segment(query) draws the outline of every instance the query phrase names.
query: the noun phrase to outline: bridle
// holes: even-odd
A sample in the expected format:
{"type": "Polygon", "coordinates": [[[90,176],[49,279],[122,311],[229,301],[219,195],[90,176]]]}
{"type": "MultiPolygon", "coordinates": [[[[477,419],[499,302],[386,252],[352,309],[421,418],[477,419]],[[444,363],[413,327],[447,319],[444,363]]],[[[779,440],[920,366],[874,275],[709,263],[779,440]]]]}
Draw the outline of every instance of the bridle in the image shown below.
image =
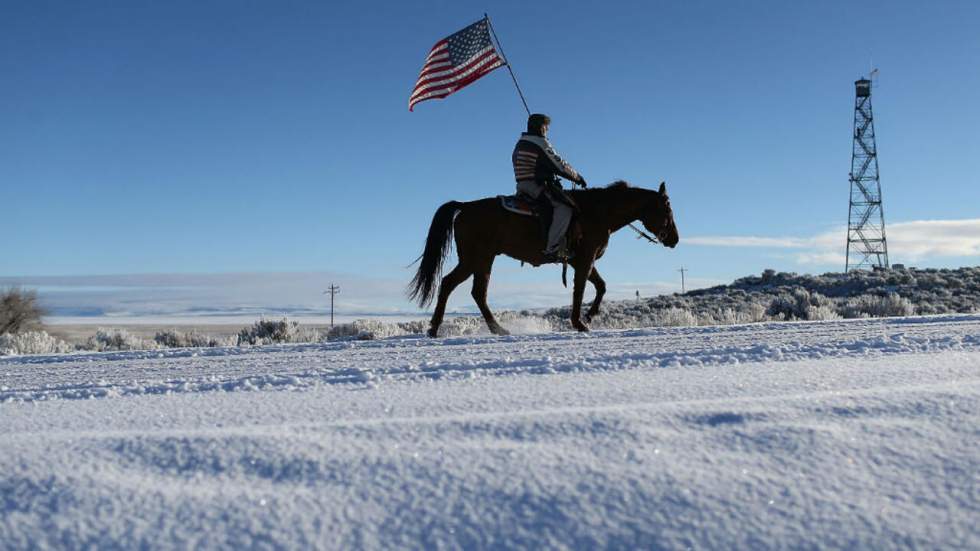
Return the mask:
{"type": "MultiPolygon", "coordinates": [[[[653,244],[657,244],[663,242],[664,240],[662,233],[665,229],[658,233],[657,237],[652,236],[637,227],[632,222],[627,225],[638,234],[637,239],[644,239],[653,244]]],[[[665,201],[665,205],[669,211],[669,198],[665,201]]],[[[578,184],[576,185],[581,185],[583,189],[588,187],[584,184],[578,184]]],[[[555,181],[560,182],[556,176],[555,181]]]]}
{"type": "MultiPolygon", "coordinates": [[[[656,237],[650,235],[637,227],[632,222],[628,226],[635,231],[638,239],[644,239],[654,244],[661,243],[665,241],[663,233],[667,231],[666,224],[662,230],[658,232],[656,237]]],[[[669,199],[665,199],[665,213],[670,211],[669,199]]]]}

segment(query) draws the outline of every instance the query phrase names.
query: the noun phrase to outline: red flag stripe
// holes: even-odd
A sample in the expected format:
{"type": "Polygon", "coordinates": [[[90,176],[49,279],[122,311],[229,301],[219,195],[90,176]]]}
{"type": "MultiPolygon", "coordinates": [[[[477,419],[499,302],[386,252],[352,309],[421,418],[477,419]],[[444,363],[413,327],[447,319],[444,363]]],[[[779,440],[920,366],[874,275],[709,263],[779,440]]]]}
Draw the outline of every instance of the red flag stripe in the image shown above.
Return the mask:
{"type": "Polygon", "coordinates": [[[448,49],[448,43],[445,39],[441,41],[436,43],[430,51],[426,59],[427,60],[438,52],[448,49]]]}
{"type": "Polygon", "coordinates": [[[432,92],[423,96],[410,100],[409,108],[410,112],[416,103],[430,99],[437,99],[445,97],[468,86],[484,75],[504,65],[503,59],[499,59],[495,62],[481,69],[482,70],[467,77],[456,83],[451,87],[432,92]]]}
{"type": "Polygon", "coordinates": [[[441,71],[445,71],[447,67],[453,67],[452,62],[448,58],[444,59],[440,59],[426,65],[421,71],[417,82],[424,80],[427,76],[441,71]]]}
{"type": "Polygon", "coordinates": [[[420,91],[410,98],[410,103],[414,104],[447,90],[456,91],[494,69],[502,66],[502,62],[497,61],[461,77],[450,83],[438,87],[420,91]]]}
{"type": "MultiPolygon", "coordinates": [[[[492,64],[496,61],[500,61],[498,57],[494,55],[488,54],[481,59],[473,63],[464,71],[455,73],[452,77],[426,83],[416,87],[416,91],[413,96],[432,90],[441,88],[455,84],[459,80],[466,78],[475,71],[482,72],[487,71],[487,64],[492,64]]],[[[495,68],[500,65],[492,67],[495,68]]]]}
{"type": "Polygon", "coordinates": [[[423,80],[422,74],[416,84],[416,88],[425,81],[429,81],[436,80],[444,76],[458,73],[473,65],[475,61],[483,58],[489,53],[497,54],[492,47],[488,47],[475,54],[464,65],[458,66],[448,70],[443,70],[434,72],[430,71],[423,80]]]}
{"type": "Polygon", "coordinates": [[[432,63],[423,68],[422,72],[421,72],[416,84],[436,73],[446,71],[446,67],[452,67],[452,63],[448,60],[432,63]]]}
{"type": "Polygon", "coordinates": [[[451,84],[457,80],[465,77],[473,71],[478,69],[485,64],[499,58],[494,50],[490,50],[482,53],[476,58],[472,60],[466,65],[452,71],[445,72],[445,75],[451,75],[446,78],[438,77],[429,79],[417,85],[413,97],[419,93],[434,87],[441,87],[442,85],[451,84]]]}
{"type": "Polygon", "coordinates": [[[502,65],[502,61],[497,60],[486,66],[476,68],[472,71],[455,79],[451,82],[445,84],[438,87],[430,87],[424,90],[420,90],[410,98],[410,103],[414,104],[425,99],[431,98],[434,95],[446,90],[455,91],[460,89],[474,80],[496,68],[502,65]]]}

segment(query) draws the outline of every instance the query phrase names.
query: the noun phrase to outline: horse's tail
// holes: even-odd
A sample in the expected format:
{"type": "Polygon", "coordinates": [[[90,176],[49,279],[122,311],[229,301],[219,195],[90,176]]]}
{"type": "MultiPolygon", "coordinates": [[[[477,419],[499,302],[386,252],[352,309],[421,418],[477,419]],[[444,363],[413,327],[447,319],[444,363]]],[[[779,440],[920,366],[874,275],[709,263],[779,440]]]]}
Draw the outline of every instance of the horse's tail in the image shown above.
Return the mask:
{"type": "Polygon", "coordinates": [[[444,260],[449,250],[453,231],[453,224],[456,215],[464,204],[456,201],[451,201],[444,204],[437,209],[430,226],[419,268],[409,286],[408,295],[411,300],[417,301],[420,307],[426,307],[433,299],[434,284],[441,271],[444,260]]]}

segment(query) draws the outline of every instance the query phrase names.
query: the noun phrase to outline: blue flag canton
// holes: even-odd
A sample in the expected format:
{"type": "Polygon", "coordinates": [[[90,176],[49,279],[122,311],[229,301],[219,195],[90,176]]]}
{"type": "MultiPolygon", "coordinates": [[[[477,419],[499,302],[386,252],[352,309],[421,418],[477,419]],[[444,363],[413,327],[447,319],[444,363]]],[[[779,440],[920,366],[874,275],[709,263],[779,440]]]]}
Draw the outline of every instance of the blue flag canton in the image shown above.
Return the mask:
{"type": "Polygon", "coordinates": [[[475,23],[452,35],[448,39],[448,48],[451,62],[453,66],[458,66],[467,62],[479,52],[492,44],[490,39],[489,28],[485,19],[475,23]]]}

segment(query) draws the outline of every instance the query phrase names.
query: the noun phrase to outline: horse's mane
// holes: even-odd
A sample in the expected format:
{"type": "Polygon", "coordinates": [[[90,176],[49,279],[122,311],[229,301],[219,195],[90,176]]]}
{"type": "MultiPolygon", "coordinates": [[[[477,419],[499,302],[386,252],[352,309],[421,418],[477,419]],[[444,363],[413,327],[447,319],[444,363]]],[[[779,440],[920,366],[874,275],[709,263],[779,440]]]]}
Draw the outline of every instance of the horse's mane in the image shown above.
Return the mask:
{"type": "Polygon", "coordinates": [[[617,191],[631,189],[639,189],[634,187],[626,181],[622,180],[617,180],[603,187],[591,187],[583,189],[573,189],[568,191],[574,191],[575,193],[586,194],[601,194],[608,191],[617,191]]]}
{"type": "Polygon", "coordinates": [[[644,191],[643,188],[634,187],[625,180],[617,180],[603,187],[591,187],[584,189],[575,189],[566,191],[574,200],[581,209],[591,211],[594,207],[605,204],[609,201],[618,202],[624,200],[627,194],[640,193],[644,191]]]}

